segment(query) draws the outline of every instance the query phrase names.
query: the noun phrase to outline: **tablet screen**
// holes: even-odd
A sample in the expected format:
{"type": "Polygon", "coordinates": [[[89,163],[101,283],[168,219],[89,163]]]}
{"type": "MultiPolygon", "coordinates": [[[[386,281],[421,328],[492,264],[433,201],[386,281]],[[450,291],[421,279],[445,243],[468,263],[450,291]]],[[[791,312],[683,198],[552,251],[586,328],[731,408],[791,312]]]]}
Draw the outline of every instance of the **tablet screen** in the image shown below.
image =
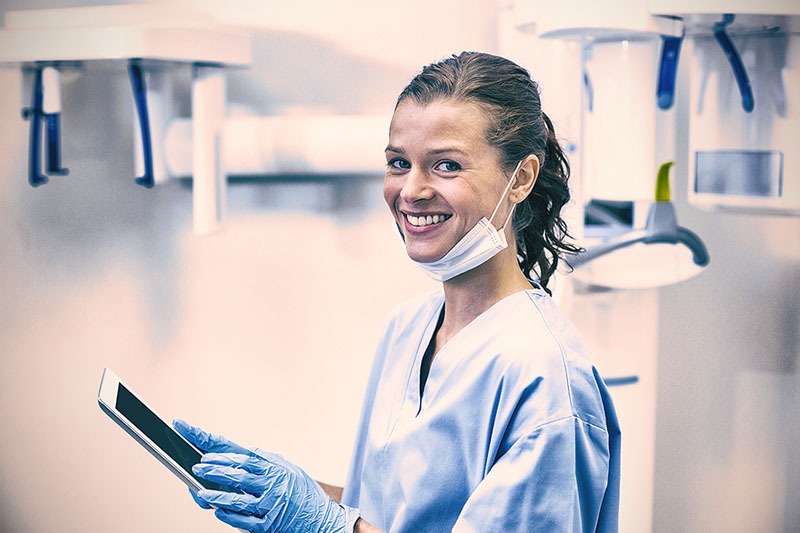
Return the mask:
{"type": "Polygon", "coordinates": [[[169,426],[149,409],[121,384],[119,384],[116,403],[116,409],[140,430],[159,448],[168,455],[188,473],[197,480],[200,484],[209,489],[215,490],[232,491],[230,487],[222,486],[202,479],[192,474],[192,466],[200,462],[201,454],[183,439],[174,429],[169,426]]]}

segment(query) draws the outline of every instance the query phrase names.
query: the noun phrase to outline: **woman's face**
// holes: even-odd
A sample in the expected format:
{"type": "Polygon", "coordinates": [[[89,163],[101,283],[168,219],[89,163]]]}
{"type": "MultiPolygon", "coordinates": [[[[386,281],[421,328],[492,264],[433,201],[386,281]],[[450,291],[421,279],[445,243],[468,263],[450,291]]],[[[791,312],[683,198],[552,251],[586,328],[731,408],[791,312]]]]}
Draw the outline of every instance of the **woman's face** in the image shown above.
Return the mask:
{"type": "MultiPolygon", "coordinates": [[[[403,234],[408,255],[416,261],[429,262],[440,259],[483,217],[489,218],[500,199],[508,182],[501,169],[499,152],[485,140],[487,118],[476,104],[446,100],[439,100],[423,106],[407,98],[397,107],[390,126],[389,141],[386,151],[387,165],[384,186],[384,197],[403,234]]],[[[511,202],[505,199],[492,222],[496,227],[502,226],[511,209],[511,202]]]]}

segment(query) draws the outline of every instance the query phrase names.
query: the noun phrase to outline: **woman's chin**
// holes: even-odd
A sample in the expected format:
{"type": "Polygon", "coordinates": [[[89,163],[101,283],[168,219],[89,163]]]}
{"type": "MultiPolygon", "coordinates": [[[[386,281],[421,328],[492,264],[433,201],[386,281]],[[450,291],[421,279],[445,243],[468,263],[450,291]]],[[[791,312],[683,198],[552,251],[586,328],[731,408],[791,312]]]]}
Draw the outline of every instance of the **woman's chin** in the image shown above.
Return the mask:
{"type": "Polygon", "coordinates": [[[416,262],[421,263],[431,263],[437,261],[443,257],[445,254],[437,251],[415,249],[407,246],[406,249],[409,258],[416,262]]]}

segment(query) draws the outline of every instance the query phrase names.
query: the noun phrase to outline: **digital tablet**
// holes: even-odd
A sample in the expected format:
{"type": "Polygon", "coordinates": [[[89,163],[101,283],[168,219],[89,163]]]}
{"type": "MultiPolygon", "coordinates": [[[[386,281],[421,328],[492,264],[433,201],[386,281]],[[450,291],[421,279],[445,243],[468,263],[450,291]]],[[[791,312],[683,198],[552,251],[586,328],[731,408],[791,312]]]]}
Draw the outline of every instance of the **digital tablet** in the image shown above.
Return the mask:
{"type": "Polygon", "coordinates": [[[204,488],[216,490],[232,490],[231,488],[212,483],[196,476],[192,472],[192,466],[200,462],[202,453],[186,440],[133,393],[109,368],[103,370],[98,396],[99,407],[131,436],[187,485],[191,490],[196,491],[204,488]]]}

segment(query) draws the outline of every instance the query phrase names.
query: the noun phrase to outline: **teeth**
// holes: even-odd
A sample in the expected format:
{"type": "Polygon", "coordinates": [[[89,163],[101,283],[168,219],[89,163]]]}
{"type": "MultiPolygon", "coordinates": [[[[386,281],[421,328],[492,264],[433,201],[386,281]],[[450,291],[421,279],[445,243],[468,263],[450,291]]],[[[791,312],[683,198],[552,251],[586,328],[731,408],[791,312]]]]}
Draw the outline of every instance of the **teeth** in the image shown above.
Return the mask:
{"type": "Polygon", "coordinates": [[[446,215],[430,215],[417,217],[412,215],[407,215],[407,218],[411,225],[419,227],[437,224],[446,220],[450,216],[446,215]]]}

